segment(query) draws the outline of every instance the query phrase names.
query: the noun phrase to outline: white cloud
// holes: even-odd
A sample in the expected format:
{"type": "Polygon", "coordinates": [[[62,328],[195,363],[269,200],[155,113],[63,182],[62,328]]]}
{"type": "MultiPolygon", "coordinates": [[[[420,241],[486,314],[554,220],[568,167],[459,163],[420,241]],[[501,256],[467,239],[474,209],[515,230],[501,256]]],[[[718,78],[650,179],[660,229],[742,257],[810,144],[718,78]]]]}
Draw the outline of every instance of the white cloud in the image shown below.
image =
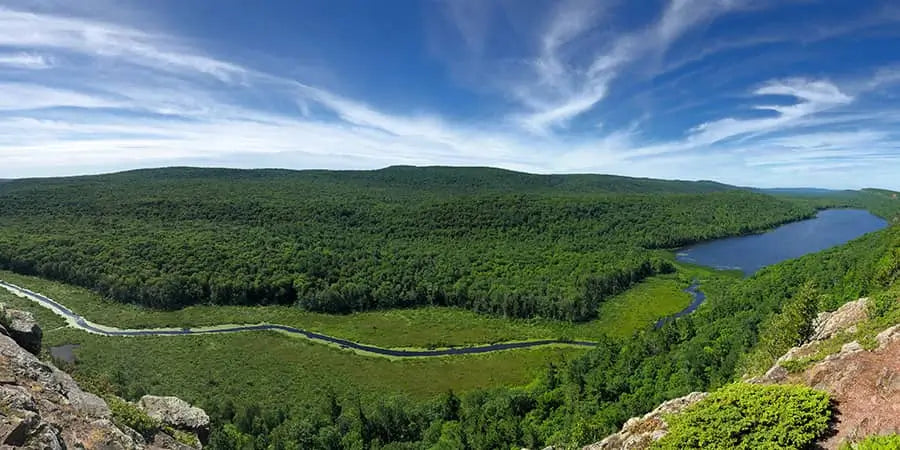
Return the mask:
{"type": "Polygon", "coordinates": [[[99,108],[117,106],[117,103],[100,97],[79,92],[27,83],[0,82],[0,110],[20,110],[61,107],[99,108]]]}
{"type": "Polygon", "coordinates": [[[22,52],[16,53],[0,53],[0,66],[4,66],[14,68],[27,69],[34,70],[50,68],[53,64],[50,58],[37,54],[22,52]]]}
{"type": "Polygon", "coordinates": [[[545,132],[552,127],[564,125],[574,118],[591,110],[606,97],[611,82],[620,77],[626,66],[644,58],[662,55],[676,41],[695,26],[742,7],[744,2],[735,0],[675,0],[670,2],[658,20],[643,30],[619,35],[602,52],[594,55],[586,66],[565,58],[566,46],[586,37],[586,32],[597,26],[596,18],[600,16],[595,2],[569,2],[564,4],[553,18],[541,39],[541,53],[533,62],[536,78],[513,88],[514,95],[531,110],[516,116],[517,121],[532,132],[545,132]]]}
{"type": "MultiPolygon", "coordinates": [[[[734,183],[776,185],[788,172],[792,183],[838,187],[839,178],[824,178],[816,173],[855,164],[874,174],[871,181],[890,180],[888,168],[897,168],[900,142],[890,130],[900,119],[899,110],[861,111],[852,108],[867,92],[824,79],[792,78],[767,82],[750,91],[767,117],[748,118],[722,113],[677,138],[648,140],[638,127],[606,128],[579,135],[548,132],[593,109],[607,95],[612,81],[624,75],[626,66],[657,54],[704,22],[741,7],[738,3],[673,1],[657,21],[643,29],[622,34],[603,46],[588,36],[606,12],[585,3],[566,3],[545,29],[528,79],[511,85],[521,112],[516,118],[536,133],[530,135],[507,123],[472,123],[449,120],[436,113],[390,113],[375,105],[328,90],[208,56],[167,35],[86,19],[0,10],[0,46],[10,46],[54,63],[27,82],[0,81],[0,178],[29,175],[74,174],[93,167],[111,169],[178,164],[310,167],[375,168],[393,164],[488,165],[535,172],[600,172],[672,178],[712,178],[734,183]],[[792,100],[765,99],[761,96],[786,96],[792,100]],[[283,107],[293,99],[299,105],[293,109],[283,107]],[[823,133],[823,126],[843,128],[823,133]],[[592,57],[579,60],[587,50],[592,57]]],[[[483,38],[475,26],[471,46],[483,38]]],[[[878,85],[889,83],[886,70],[878,85]]]]}
{"type": "Polygon", "coordinates": [[[731,138],[752,133],[754,134],[777,131],[796,124],[799,120],[829,109],[850,103],[853,98],[843,93],[837,86],[827,81],[796,78],[770,82],[754,91],[755,95],[781,95],[795,98],[797,103],[786,105],[769,104],[755,106],[759,110],[767,110],[777,114],[773,117],[746,119],[726,118],[704,123],[691,130],[689,141],[695,145],[710,145],[731,138]]]}
{"type": "Polygon", "coordinates": [[[110,58],[159,70],[205,74],[224,82],[241,82],[246,70],[237,65],[180,50],[160,37],[130,28],[92,20],[16,11],[0,7],[0,46],[63,50],[97,57],[110,58]]]}

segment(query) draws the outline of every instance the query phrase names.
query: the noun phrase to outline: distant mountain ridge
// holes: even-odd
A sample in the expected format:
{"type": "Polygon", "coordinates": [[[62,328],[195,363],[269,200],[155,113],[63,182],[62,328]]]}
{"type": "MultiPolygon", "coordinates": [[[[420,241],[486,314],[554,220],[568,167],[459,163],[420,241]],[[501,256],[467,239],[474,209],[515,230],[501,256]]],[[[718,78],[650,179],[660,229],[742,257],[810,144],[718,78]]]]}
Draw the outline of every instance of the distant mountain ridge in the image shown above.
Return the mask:
{"type": "Polygon", "coordinates": [[[669,180],[597,174],[534,174],[489,167],[407,166],[392,166],[381,169],[371,170],[335,170],[245,169],[177,167],[142,169],[99,175],[30,179],[44,183],[83,181],[134,181],[176,179],[254,179],[267,178],[318,183],[344,183],[360,186],[382,188],[408,188],[466,193],[470,191],[515,192],[563,191],[577,193],[603,192],[618,193],[699,193],[739,190],[744,188],[707,180],[695,181],[669,180]]]}
{"type": "Polygon", "coordinates": [[[806,187],[794,187],[790,188],[752,188],[758,191],[765,193],[770,193],[775,194],[779,193],[784,194],[813,194],[817,195],[826,194],[824,195],[842,192],[847,192],[847,190],[828,189],[824,188],[806,187]]]}

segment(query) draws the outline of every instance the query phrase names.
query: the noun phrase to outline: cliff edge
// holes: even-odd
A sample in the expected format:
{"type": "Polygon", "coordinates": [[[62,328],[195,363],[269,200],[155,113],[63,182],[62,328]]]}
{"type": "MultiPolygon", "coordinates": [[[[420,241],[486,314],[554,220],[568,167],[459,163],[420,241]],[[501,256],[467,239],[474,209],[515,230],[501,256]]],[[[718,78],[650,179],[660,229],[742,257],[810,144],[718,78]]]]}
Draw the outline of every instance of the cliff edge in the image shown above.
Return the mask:
{"type": "MultiPolygon", "coordinates": [[[[62,449],[71,448],[100,449],[184,449],[200,447],[200,439],[185,438],[184,428],[169,423],[167,412],[156,409],[159,431],[146,437],[125,425],[116,424],[116,415],[107,401],[97,395],[83,391],[71,376],[48,363],[42,361],[34,354],[40,351],[41,330],[28,312],[0,309],[0,448],[62,449]],[[171,435],[180,433],[180,440],[171,435]]],[[[192,426],[208,429],[209,420],[205,413],[188,405],[192,426]]],[[[116,399],[120,406],[141,413],[138,407],[120,399],[116,399]]],[[[187,403],[166,396],[168,403],[183,407],[187,403]]],[[[149,403],[160,404],[150,398],[149,403]]]]}
{"type": "MultiPolygon", "coordinates": [[[[846,443],[855,443],[868,436],[900,434],[900,323],[872,332],[873,324],[868,322],[869,299],[864,298],[845,304],[835,312],[821,313],[814,324],[814,330],[809,341],[788,351],[762,376],[745,380],[749,383],[769,385],[803,385],[828,393],[832,401],[834,417],[829,432],[816,444],[822,448],[835,449],[846,443]]],[[[705,398],[707,393],[693,393],[681,398],[667,401],[648,414],[628,420],[621,430],[594,444],[586,446],[583,450],[636,450],[649,448],[668,433],[667,416],[680,413],[705,398]]]]}

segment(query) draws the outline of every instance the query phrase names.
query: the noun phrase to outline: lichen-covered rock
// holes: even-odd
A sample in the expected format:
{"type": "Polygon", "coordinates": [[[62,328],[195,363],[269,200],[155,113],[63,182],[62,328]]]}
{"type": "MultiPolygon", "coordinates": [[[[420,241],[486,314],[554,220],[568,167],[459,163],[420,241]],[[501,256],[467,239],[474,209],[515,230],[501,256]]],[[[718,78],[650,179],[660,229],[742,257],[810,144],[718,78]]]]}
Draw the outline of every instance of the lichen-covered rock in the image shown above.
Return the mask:
{"type": "Polygon", "coordinates": [[[145,411],[149,416],[177,429],[188,431],[197,435],[201,441],[205,441],[209,431],[210,420],[207,414],[201,409],[193,406],[178,397],[145,395],[138,401],[138,407],[145,411]]]}
{"type": "Polygon", "coordinates": [[[40,354],[42,339],[42,330],[30,312],[8,309],[5,312],[5,321],[7,330],[6,334],[14,339],[19,345],[35,355],[40,354]]]}
{"type": "Polygon", "coordinates": [[[846,331],[868,318],[869,298],[861,298],[855,301],[846,303],[836,310],[832,312],[824,312],[819,314],[814,325],[814,331],[811,337],[811,341],[819,341],[827,339],[842,331],[846,331]]]}
{"type": "Polygon", "coordinates": [[[886,329],[881,332],[876,336],[876,340],[879,346],[880,347],[884,347],[897,340],[900,340],[900,324],[898,324],[886,329]]]}
{"type": "Polygon", "coordinates": [[[14,446],[18,447],[48,449],[80,448],[93,449],[138,449],[142,447],[114,425],[110,419],[110,412],[105,402],[95,395],[82,391],[70,376],[50,365],[43,363],[9,337],[0,335],[0,377],[3,381],[0,389],[0,447],[14,446]]]}
{"type": "Polygon", "coordinates": [[[654,442],[662,438],[668,432],[668,426],[664,419],[665,415],[677,413],[702,400],[709,394],[705,392],[694,392],[685,396],[664,402],[651,412],[641,417],[635,417],[628,420],[619,432],[611,435],[597,443],[586,446],[581,450],[640,450],[649,448],[654,442]]]}

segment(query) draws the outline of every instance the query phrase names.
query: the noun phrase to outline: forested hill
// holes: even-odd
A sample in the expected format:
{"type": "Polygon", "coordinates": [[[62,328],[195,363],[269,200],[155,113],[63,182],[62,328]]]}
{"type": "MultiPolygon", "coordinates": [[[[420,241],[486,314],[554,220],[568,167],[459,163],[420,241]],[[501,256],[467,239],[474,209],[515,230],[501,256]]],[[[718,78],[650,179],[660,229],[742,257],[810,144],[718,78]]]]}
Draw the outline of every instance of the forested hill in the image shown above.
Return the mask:
{"type": "Polygon", "coordinates": [[[441,167],[392,166],[383,169],[363,171],[257,169],[251,170],[233,169],[178,167],[155,169],[142,169],[103,175],[21,180],[22,186],[29,189],[37,183],[43,186],[61,185],[69,187],[73,184],[98,182],[140,184],[154,181],[177,180],[229,180],[287,182],[303,185],[376,189],[400,192],[411,190],[445,193],[485,193],[490,192],[545,193],[701,193],[734,190],[740,188],[711,181],[682,181],[593,174],[540,175],[486,167],[441,167]]]}
{"type": "Polygon", "coordinates": [[[652,274],[673,270],[660,250],[703,240],[756,231],[812,215],[817,205],[776,198],[710,182],[682,182],[593,175],[531,175],[496,169],[394,167],[375,171],[308,171],[175,168],[133,171],[99,176],[21,180],[0,184],[0,267],[83,285],[119,301],[169,308],[198,303],[233,304],[294,304],[311,310],[340,313],[360,310],[430,304],[459,306],[486,313],[520,317],[544,316],[567,320],[587,320],[595,315],[598,303],[652,274]]]}

